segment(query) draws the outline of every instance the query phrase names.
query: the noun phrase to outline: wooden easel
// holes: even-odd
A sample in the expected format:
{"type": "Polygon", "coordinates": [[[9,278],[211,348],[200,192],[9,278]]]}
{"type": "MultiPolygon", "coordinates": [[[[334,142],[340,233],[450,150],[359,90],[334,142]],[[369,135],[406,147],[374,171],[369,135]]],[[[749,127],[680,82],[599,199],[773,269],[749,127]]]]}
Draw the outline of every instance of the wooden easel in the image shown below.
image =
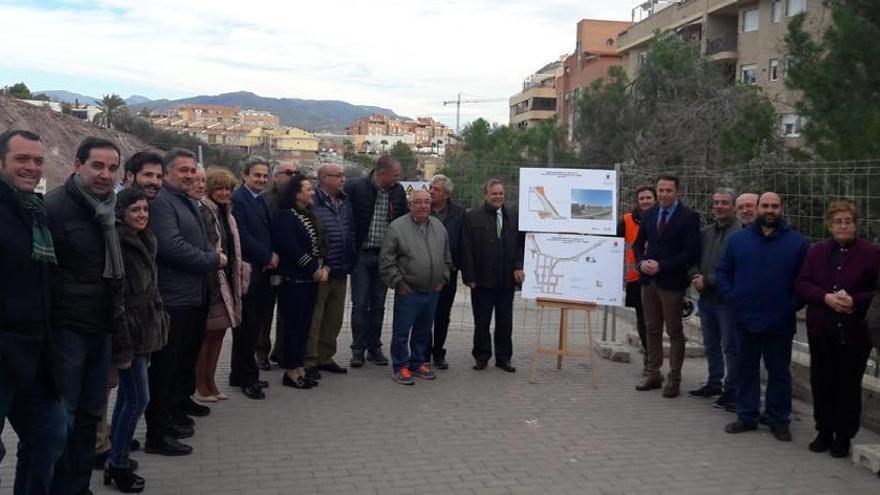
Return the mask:
{"type": "Polygon", "coordinates": [[[592,333],[591,313],[597,309],[597,304],[571,301],[540,299],[535,302],[540,309],[538,318],[537,341],[536,348],[533,359],[530,383],[536,383],[537,366],[540,354],[549,354],[557,356],[557,369],[561,369],[564,356],[588,357],[591,373],[592,384],[595,389],[597,385],[595,369],[592,333]],[[588,352],[570,350],[568,346],[569,316],[569,311],[584,311],[586,315],[586,330],[588,341],[588,352]],[[561,309],[561,315],[559,329],[559,340],[557,348],[547,348],[541,347],[541,338],[546,309],[561,309]]]}

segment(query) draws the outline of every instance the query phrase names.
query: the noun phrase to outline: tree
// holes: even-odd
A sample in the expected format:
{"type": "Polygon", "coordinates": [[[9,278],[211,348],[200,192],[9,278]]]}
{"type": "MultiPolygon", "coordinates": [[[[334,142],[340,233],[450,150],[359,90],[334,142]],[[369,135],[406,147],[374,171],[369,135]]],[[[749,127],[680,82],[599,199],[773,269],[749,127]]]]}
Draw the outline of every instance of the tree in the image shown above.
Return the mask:
{"type": "Polygon", "coordinates": [[[807,121],[802,131],[807,141],[821,158],[829,160],[843,160],[880,157],[880,61],[876,54],[880,52],[880,3],[872,0],[828,0],[832,22],[818,41],[805,30],[805,18],[802,13],[791,20],[785,41],[789,53],[787,86],[801,91],[803,95],[796,107],[798,112],[807,121]]]}
{"type": "Polygon", "coordinates": [[[392,147],[388,153],[399,161],[400,161],[402,168],[402,178],[406,180],[419,178],[419,171],[417,165],[417,159],[411,148],[405,143],[398,141],[392,147]]]}
{"type": "Polygon", "coordinates": [[[104,127],[109,129],[113,127],[116,120],[123,114],[127,114],[127,106],[124,100],[116,93],[111,95],[104,95],[101,101],[96,104],[100,111],[94,118],[94,122],[104,127]]]}
{"type": "Polygon", "coordinates": [[[369,152],[371,148],[371,144],[373,144],[368,140],[364,140],[363,143],[363,147],[365,152],[369,152]]]}
{"type": "Polygon", "coordinates": [[[383,139],[380,142],[380,143],[382,147],[382,151],[384,154],[385,148],[388,144],[389,144],[387,140],[383,139]]]}
{"type": "Polygon", "coordinates": [[[67,102],[62,102],[61,105],[61,110],[63,114],[68,115],[72,115],[73,106],[71,103],[67,102]]]}
{"type": "Polygon", "coordinates": [[[584,93],[578,104],[575,137],[583,156],[588,162],[606,164],[630,162],[645,170],[689,167],[718,168],[731,164],[745,162],[777,150],[780,146],[775,130],[776,114],[769,100],[754,87],[732,83],[719,66],[704,59],[700,54],[698,45],[683,40],[674,33],[658,34],[643,63],[635,80],[630,82],[621,68],[609,70],[608,79],[595,81],[584,93]]]}
{"type": "Polygon", "coordinates": [[[9,96],[20,99],[32,99],[32,93],[24,82],[20,82],[9,86],[4,86],[1,93],[9,96]]]}

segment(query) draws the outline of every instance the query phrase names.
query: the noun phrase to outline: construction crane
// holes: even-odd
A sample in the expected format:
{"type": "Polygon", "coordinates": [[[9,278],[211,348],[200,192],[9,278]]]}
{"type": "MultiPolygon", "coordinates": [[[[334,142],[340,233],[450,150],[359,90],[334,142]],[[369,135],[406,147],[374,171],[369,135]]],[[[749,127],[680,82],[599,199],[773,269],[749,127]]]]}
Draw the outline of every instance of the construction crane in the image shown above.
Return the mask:
{"type": "Polygon", "coordinates": [[[460,125],[460,108],[462,104],[470,104],[494,102],[507,101],[507,98],[498,98],[476,99],[469,99],[461,100],[461,93],[458,93],[456,100],[443,101],[444,106],[455,104],[456,106],[456,135],[459,135],[460,125]]]}

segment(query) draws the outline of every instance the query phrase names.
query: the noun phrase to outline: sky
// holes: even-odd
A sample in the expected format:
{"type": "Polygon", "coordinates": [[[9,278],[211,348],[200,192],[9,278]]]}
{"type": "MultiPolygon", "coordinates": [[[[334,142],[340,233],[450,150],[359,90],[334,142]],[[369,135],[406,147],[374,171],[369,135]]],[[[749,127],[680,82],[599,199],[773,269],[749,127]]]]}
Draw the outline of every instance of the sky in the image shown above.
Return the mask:
{"type": "Polygon", "coordinates": [[[461,105],[462,124],[479,117],[506,125],[508,118],[508,98],[517,92],[526,76],[575,48],[576,23],[581,19],[629,20],[637,0],[435,0],[317,1],[247,0],[56,0],[38,1],[0,0],[0,86],[23,81],[33,90],[65,90],[96,97],[111,93],[171,99],[244,90],[271,97],[343,100],[353,104],[383,106],[408,117],[431,116],[454,127],[455,107],[442,104],[462,93],[462,99],[503,99],[495,102],[461,105]]]}

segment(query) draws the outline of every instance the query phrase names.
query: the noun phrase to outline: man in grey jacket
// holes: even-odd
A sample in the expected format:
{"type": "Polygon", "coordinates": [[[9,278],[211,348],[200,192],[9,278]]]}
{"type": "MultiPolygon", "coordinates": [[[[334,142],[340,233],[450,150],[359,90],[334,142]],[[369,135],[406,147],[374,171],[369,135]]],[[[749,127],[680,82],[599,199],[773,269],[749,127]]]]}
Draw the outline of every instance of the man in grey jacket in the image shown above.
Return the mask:
{"type": "Polygon", "coordinates": [[[427,362],[425,354],[430,341],[433,322],[440,291],[449,280],[452,263],[447,232],[442,222],[431,216],[431,196],[427,191],[421,190],[413,193],[409,202],[410,212],[390,224],[380,252],[379,269],[382,279],[387,286],[395,289],[395,297],[391,351],[394,381],[406,385],[414,385],[413,375],[425,379],[434,379],[435,375],[427,362]]]}

